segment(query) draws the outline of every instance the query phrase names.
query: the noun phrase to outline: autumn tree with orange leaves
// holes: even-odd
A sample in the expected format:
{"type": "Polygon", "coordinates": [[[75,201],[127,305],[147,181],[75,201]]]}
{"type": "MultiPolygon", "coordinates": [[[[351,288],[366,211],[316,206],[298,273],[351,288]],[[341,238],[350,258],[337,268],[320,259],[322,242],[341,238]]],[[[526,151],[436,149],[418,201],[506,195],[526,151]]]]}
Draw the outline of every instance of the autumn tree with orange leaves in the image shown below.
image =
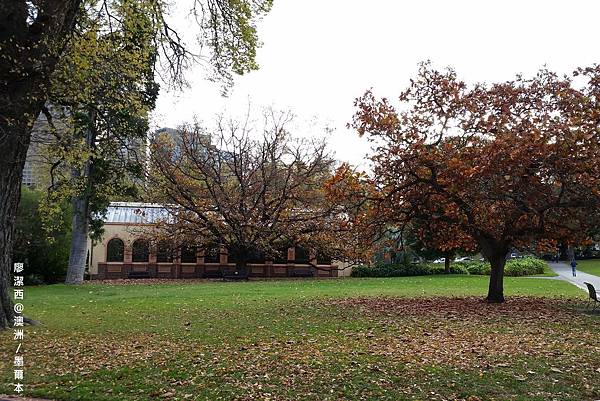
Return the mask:
{"type": "Polygon", "coordinates": [[[258,131],[251,122],[219,119],[214,129],[209,130],[197,125],[182,127],[175,138],[157,137],[152,144],[149,194],[152,200],[166,204],[170,217],[160,222],[155,236],[174,242],[193,244],[203,248],[223,246],[236,255],[236,272],[241,276],[248,276],[247,263],[258,254],[269,259],[287,257],[287,247],[298,245],[340,262],[357,263],[362,257],[360,237],[355,235],[344,211],[352,210],[347,200],[342,210],[339,198],[329,197],[324,189],[336,186],[331,181],[334,163],[324,140],[295,139],[288,129],[292,119],[290,114],[271,111],[265,114],[264,124],[258,131]]]}
{"type": "Polygon", "coordinates": [[[374,195],[371,201],[371,219],[386,228],[402,228],[414,220],[421,229],[419,237],[437,249],[444,250],[460,248],[478,250],[490,261],[492,266],[487,302],[504,302],[503,280],[506,255],[511,248],[554,247],[559,242],[572,244],[585,241],[588,230],[597,223],[600,202],[600,66],[579,69],[570,76],[561,76],[543,69],[532,78],[517,76],[514,80],[502,83],[469,85],[459,80],[453,70],[437,71],[428,63],[423,63],[417,76],[399,98],[400,104],[395,108],[386,98],[378,99],[369,91],[356,100],[357,111],[351,125],[359,134],[368,136],[376,146],[372,156],[374,195]]]}

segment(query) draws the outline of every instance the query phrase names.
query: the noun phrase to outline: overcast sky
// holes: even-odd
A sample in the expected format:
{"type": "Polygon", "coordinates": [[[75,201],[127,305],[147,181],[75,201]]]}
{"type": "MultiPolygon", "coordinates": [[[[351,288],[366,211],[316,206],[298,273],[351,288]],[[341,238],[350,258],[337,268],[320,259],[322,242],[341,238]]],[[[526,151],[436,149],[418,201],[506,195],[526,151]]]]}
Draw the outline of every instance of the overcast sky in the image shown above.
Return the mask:
{"type": "Polygon", "coordinates": [[[352,119],[354,99],[372,87],[376,95],[394,98],[417,72],[417,63],[429,59],[438,67],[453,66],[461,79],[469,82],[484,81],[491,82],[511,79],[518,72],[529,76],[542,66],[566,74],[578,67],[599,62],[600,33],[598,29],[600,2],[591,0],[549,1],[476,1],[310,0],[274,0],[273,10],[259,24],[258,34],[263,44],[257,55],[260,70],[235,79],[235,85],[227,99],[220,96],[220,85],[206,81],[207,72],[200,65],[188,72],[192,87],[182,92],[161,92],[153,119],[154,127],[175,127],[196,117],[210,125],[217,113],[234,116],[244,115],[250,101],[255,109],[272,106],[277,109],[290,110],[298,117],[298,131],[304,136],[309,130],[318,135],[326,124],[335,130],[330,139],[331,146],[339,159],[361,164],[368,147],[366,143],[344,127],[352,119]]]}

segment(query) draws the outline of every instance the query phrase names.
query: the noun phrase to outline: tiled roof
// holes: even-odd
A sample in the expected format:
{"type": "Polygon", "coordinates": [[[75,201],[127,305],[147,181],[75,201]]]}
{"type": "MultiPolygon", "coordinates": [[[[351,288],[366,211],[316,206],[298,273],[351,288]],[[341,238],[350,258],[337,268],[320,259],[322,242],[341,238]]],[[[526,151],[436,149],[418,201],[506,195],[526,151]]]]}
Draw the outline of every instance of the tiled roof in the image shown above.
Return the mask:
{"type": "Polygon", "coordinates": [[[169,213],[165,206],[160,204],[156,204],[136,202],[111,202],[107,210],[104,220],[105,223],[141,224],[153,224],[160,220],[169,220],[169,213]]]}

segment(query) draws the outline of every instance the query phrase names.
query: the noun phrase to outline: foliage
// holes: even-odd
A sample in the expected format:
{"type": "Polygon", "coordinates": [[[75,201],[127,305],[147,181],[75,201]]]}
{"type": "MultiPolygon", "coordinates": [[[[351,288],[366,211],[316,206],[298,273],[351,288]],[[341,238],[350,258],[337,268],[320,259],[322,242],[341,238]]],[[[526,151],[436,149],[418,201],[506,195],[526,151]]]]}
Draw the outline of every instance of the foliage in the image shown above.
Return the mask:
{"type": "MultiPolygon", "coordinates": [[[[446,274],[444,263],[431,263],[427,265],[429,270],[430,274],[446,274]]],[[[468,274],[467,269],[459,263],[454,263],[454,262],[450,264],[450,269],[449,274],[468,274]]]]}
{"type": "Polygon", "coordinates": [[[204,1],[194,0],[194,12],[198,18],[198,8],[201,12],[202,42],[212,48],[211,65],[214,71],[213,79],[223,79],[226,85],[232,85],[232,73],[242,75],[258,68],[256,61],[256,50],[261,44],[257,37],[256,26],[256,21],[269,12],[272,6],[273,0],[202,0],[204,1]]]}
{"type": "Polygon", "coordinates": [[[461,243],[450,244],[440,240],[439,236],[443,234],[436,230],[432,230],[427,221],[422,219],[415,218],[408,224],[404,225],[402,232],[402,236],[406,239],[407,246],[414,252],[421,257],[430,260],[441,258],[453,259],[457,253],[468,253],[473,250],[461,243]]]}
{"type": "Polygon", "coordinates": [[[119,17],[121,27],[113,26],[111,31],[105,33],[99,17],[79,21],[77,32],[67,48],[53,76],[49,100],[51,106],[44,110],[48,130],[54,139],[49,144],[47,158],[52,165],[50,193],[44,204],[44,224],[49,227],[55,222],[54,213],[58,210],[56,205],[68,200],[82,198],[86,207],[76,213],[84,213],[83,219],[89,220],[92,238],[98,239],[102,233],[102,218],[110,199],[135,196],[136,191],[135,182],[142,178],[146,137],[148,129],[148,112],[153,109],[159,86],[154,82],[153,71],[157,53],[151,21],[147,16],[148,3],[122,0],[114,3],[114,17],[119,17]]]}
{"type": "MultiPolygon", "coordinates": [[[[460,263],[467,269],[468,274],[479,275],[490,275],[491,271],[491,266],[489,263],[481,261],[471,261],[469,262],[464,262],[460,263]]],[[[506,275],[506,270],[505,273],[506,275]]]]}
{"type": "Polygon", "coordinates": [[[536,258],[530,257],[508,260],[505,267],[505,274],[509,276],[515,277],[522,276],[543,274],[547,263],[544,261],[536,258]]]}
{"type": "Polygon", "coordinates": [[[417,76],[399,98],[401,105],[397,110],[387,99],[378,99],[369,91],[355,102],[358,109],[352,124],[360,135],[366,135],[378,145],[373,156],[373,193],[371,220],[381,223],[382,229],[405,226],[416,220],[420,238],[436,249],[478,249],[493,264],[488,301],[500,302],[504,301],[502,280],[505,256],[510,249],[526,247],[535,242],[540,247],[555,247],[557,243],[583,241],[588,228],[597,219],[600,206],[600,149],[596,118],[600,110],[600,66],[579,69],[570,77],[561,77],[544,69],[531,79],[518,76],[515,80],[491,85],[479,84],[470,86],[459,80],[453,70],[437,71],[427,63],[422,65],[417,76]],[[572,82],[575,76],[578,80],[577,86],[572,82]]]}
{"type": "Polygon", "coordinates": [[[14,261],[24,263],[25,278],[28,284],[50,283],[60,281],[65,274],[68,262],[71,235],[69,222],[71,215],[70,208],[63,203],[60,208],[61,229],[48,233],[40,229],[42,225],[42,217],[39,210],[40,203],[44,196],[43,192],[22,187],[21,200],[17,217],[13,255],[14,261]]]}
{"type": "Polygon", "coordinates": [[[160,223],[157,235],[165,237],[176,246],[187,243],[205,247],[224,246],[236,255],[238,269],[243,269],[252,253],[261,253],[268,257],[280,258],[282,250],[295,245],[319,251],[325,256],[342,261],[352,257],[360,246],[342,225],[346,221],[340,217],[337,203],[330,202],[323,189],[331,174],[333,161],[323,140],[294,139],[286,129],[292,117],[287,113],[276,113],[272,111],[266,115],[261,139],[254,139],[252,124],[220,120],[213,132],[197,126],[182,127],[176,138],[160,136],[153,141],[151,152],[151,184],[148,191],[155,201],[168,204],[170,217],[160,223]]]}
{"type": "MultiPolygon", "coordinates": [[[[505,269],[505,275],[514,277],[544,274],[547,263],[540,259],[532,257],[524,257],[526,258],[511,259],[506,262],[505,269]]],[[[460,262],[467,270],[469,274],[484,275],[489,275],[491,272],[491,265],[487,262],[474,261],[470,262],[460,262]]]]}
{"type": "MultiPolygon", "coordinates": [[[[417,276],[440,274],[444,274],[445,272],[443,264],[422,263],[412,263],[404,264],[378,264],[371,266],[362,265],[352,268],[352,277],[394,277],[417,276]]],[[[466,268],[460,264],[450,264],[451,274],[469,274],[466,268]]]]}
{"type": "MultiPolygon", "coordinates": [[[[441,274],[445,272],[443,264],[425,263],[402,263],[398,264],[376,264],[372,266],[361,265],[353,268],[352,273],[352,277],[396,277],[441,274]]],[[[547,265],[545,261],[531,257],[508,260],[505,266],[505,276],[515,277],[544,274],[547,265]]],[[[450,265],[450,274],[490,275],[491,271],[491,266],[489,262],[475,261],[467,262],[455,262],[450,265]]]]}
{"type": "MultiPolygon", "coordinates": [[[[353,400],[452,399],[491,400],[522,399],[558,399],[568,401],[598,399],[600,383],[597,374],[597,317],[572,312],[562,296],[583,298],[584,293],[574,286],[558,280],[508,278],[507,293],[513,296],[505,305],[490,305],[480,302],[488,281],[483,277],[454,275],[398,278],[322,280],[289,280],[241,283],[176,282],[150,285],[87,284],[75,287],[60,285],[27,288],[29,314],[45,324],[26,331],[29,357],[27,396],[55,399],[146,401],[152,399],[232,399],[323,400],[327,398],[353,400]]],[[[12,359],[0,361],[0,392],[11,393],[12,359]]],[[[13,332],[0,333],[0,355],[14,353],[13,332]]]]}

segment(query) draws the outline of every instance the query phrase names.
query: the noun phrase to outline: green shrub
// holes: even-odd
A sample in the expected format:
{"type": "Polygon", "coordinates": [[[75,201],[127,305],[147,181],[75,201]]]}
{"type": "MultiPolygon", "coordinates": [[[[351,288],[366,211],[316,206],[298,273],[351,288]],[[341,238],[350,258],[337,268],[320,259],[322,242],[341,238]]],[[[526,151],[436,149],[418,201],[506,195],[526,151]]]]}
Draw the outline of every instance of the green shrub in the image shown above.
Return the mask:
{"type": "MultiPolygon", "coordinates": [[[[352,277],[395,277],[416,276],[438,274],[445,274],[445,269],[444,264],[380,264],[372,266],[359,266],[352,269],[352,277]]],[[[547,262],[533,257],[527,257],[520,259],[512,259],[507,261],[505,267],[505,276],[517,277],[530,275],[543,274],[547,262]]],[[[450,274],[490,275],[491,267],[489,262],[475,261],[451,263],[450,269],[450,274]]]]}
{"type": "MultiPolygon", "coordinates": [[[[466,267],[462,263],[456,262],[458,263],[450,263],[450,274],[468,274],[466,267]]],[[[444,264],[438,264],[428,264],[430,274],[445,274],[445,268],[444,264]]]]}
{"type": "Polygon", "coordinates": [[[427,265],[421,264],[380,264],[372,266],[364,266],[364,265],[352,268],[352,277],[390,277],[413,276],[430,274],[428,272],[427,265]]]}
{"type": "Polygon", "coordinates": [[[469,262],[463,262],[463,265],[468,272],[469,274],[476,275],[489,275],[491,271],[491,266],[489,263],[480,261],[471,261],[469,262]]]}
{"type": "Polygon", "coordinates": [[[65,206],[61,208],[63,222],[58,229],[50,233],[42,230],[42,220],[39,208],[40,201],[45,195],[44,191],[30,189],[23,186],[17,215],[13,248],[13,262],[24,262],[24,273],[26,284],[35,285],[42,282],[47,283],[62,281],[66,273],[69,257],[71,234],[71,212],[69,207],[65,206]]]}
{"type": "Polygon", "coordinates": [[[505,266],[505,275],[515,277],[531,275],[543,274],[546,266],[546,262],[540,259],[533,257],[527,257],[520,259],[514,259],[508,260],[505,266]]]}
{"type": "MultiPolygon", "coordinates": [[[[516,277],[539,274],[543,274],[546,262],[540,259],[533,257],[526,257],[519,259],[511,259],[506,262],[505,269],[505,276],[516,277]]],[[[467,262],[464,264],[469,274],[476,275],[489,275],[491,271],[491,265],[487,262],[472,261],[474,262],[467,262]]]]}
{"type": "MultiPolygon", "coordinates": [[[[417,276],[437,274],[444,274],[444,264],[423,264],[382,264],[371,266],[359,266],[352,269],[352,277],[394,277],[417,276]]],[[[469,274],[465,267],[460,264],[451,264],[451,274],[469,274]]]]}

